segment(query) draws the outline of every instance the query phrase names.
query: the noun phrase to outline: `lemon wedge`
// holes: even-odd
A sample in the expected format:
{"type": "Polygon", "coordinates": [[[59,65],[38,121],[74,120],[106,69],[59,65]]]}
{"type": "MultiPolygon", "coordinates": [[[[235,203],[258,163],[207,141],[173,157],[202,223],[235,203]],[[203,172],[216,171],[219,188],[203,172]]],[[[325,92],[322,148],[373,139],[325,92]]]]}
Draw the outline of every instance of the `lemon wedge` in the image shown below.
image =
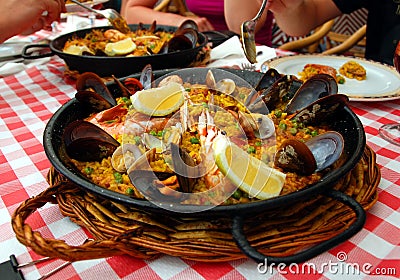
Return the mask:
{"type": "Polygon", "coordinates": [[[105,47],[105,53],[109,56],[124,55],[128,54],[132,52],[136,49],[136,45],[131,38],[127,38],[113,43],[107,43],[105,47]]]}
{"type": "Polygon", "coordinates": [[[259,199],[268,199],[279,195],[285,182],[286,174],[283,173],[269,166],[260,160],[252,156],[230,141],[226,136],[218,135],[213,143],[213,152],[216,163],[221,172],[243,191],[249,194],[250,197],[255,197],[259,199]]]}
{"type": "Polygon", "coordinates": [[[175,82],[172,82],[160,87],[148,89],[136,92],[131,98],[132,104],[135,109],[140,112],[150,116],[165,116],[176,111],[181,107],[184,102],[184,96],[185,88],[180,84],[175,82]]]}
{"type": "Polygon", "coordinates": [[[65,53],[76,55],[81,55],[85,52],[92,53],[90,54],[94,54],[87,46],[71,45],[69,46],[62,51],[65,53]]]}

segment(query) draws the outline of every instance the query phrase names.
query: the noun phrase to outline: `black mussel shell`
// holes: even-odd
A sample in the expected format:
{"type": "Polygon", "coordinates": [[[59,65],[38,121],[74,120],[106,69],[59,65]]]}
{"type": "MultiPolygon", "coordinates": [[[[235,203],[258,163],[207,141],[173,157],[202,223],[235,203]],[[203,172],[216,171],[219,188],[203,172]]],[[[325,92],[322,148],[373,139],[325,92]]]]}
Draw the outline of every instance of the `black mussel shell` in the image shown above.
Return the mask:
{"type": "Polygon", "coordinates": [[[309,148],[313,154],[316,161],[317,167],[315,171],[320,171],[330,166],[337,161],[340,157],[343,151],[344,147],[344,140],[341,134],[335,131],[330,131],[313,137],[304,143],[309,147],[309,148]]]}
{"type": "Polygon", "coordinates": [[[63,140],[66,152],[69,157],[81,161],[98,161],[105,157],[111,156],[115,150],[120,144],[109,134],[97,126],[89,122],[81,120],[73,121],[65,127],[63,134],[63,140]]]}
{"type": "Polygon", "coordinates": [[[334,114],[338,112],[343,109],[343,107],[347,105],[349,101],[349,99],[346,95],[342,94],[335,94],[333,95],[329,95],[321,98],[317,100],[313,103],[295,113],[292,118],[306,125],[313,125],[322,123],[334,114]]]}
{"type": "Polygon", "coordinates": [[[96,74],[92,72],[85,72],[79,76],[76,83],[76,87],[77,91],[89,90],[93,91],[102,97],[111,104],[111,107],[116,105],[117,104],[115,99],[105,84],[101,77],[100,77],[96,74]]]}
{"type": "Polygon", "coordinates": [[[270,110],[274,109],[281,103],[291,99],[299,87],[298,81],[291,75],[284,75],[274,82],[270,87],[263,89],[259,91],[254,95],[250,95],[246,100],[245,104],[251,112],[260,113],[264,113],[259,110],[259,106],[261,108],[266,106],[270,110]],[[262,104],[259,103],[262,102],[262,104]]]}
{"type": "Polygon", "coordinates": [[[256,91],[260,91],[260,90],[269,88],[275,82],[281,77],[281,75],[277,70],[273,68],[269,68],[263,75],[255,87],[256,91]]]}
{"type": "Polygon", "coordinates": [[[75,97],[76,99],[87,107],[94,111],[99,112],[110,108],[113,107],[112,104],[101,95],[93,91],[89,90],[81,90],[76,92],[75,97]]]}
{"type": "Polygon", "coordinates": [[[313,173],[317,168],[317,164],[314,156],[311,151],[305,143],[295,139],[286,139],[280,146],[275,156],[275,165],[281,168],[286,171],[294,172],[305,175],[309,175],[313,173]]]}
{"type": "Polygon", "coordinates": [[[180,32],[181,30],[188,29],[192,29],[196,31],[198,31],[198,26],[196,22],[192,20],[189,19],[185,21],[178,27],[177,32],[180,32]]]}
{"type": "Polygon", "coordinates": [[[287,105],[285,110],[288,114],[292,114],[308,106],[317,100],[328,95],[337,94],[338,90],[338,86],[336,80],[331,75],[325,74],[318,74],[313,76],[305,82],[302,85],[287,105]]]}
{"type": "Polygon", "coordinates": [[[193,158],[185,151],[176,144],[171,143],[171,152],[173,169],[177,176],[178,181],[181,191],[188,193],[191,193],[195,182],[195,178],[199,177],[199,167],[196,167],[196,164],[193,158]]]}

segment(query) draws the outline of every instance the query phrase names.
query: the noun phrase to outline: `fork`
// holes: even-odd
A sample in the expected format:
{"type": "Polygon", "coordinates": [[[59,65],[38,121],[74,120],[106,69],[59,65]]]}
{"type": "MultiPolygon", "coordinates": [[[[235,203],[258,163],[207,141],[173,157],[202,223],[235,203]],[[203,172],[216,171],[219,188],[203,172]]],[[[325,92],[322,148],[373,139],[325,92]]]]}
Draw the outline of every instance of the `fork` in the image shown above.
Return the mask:
{"type": "Polygon", "coordinates": [[[241,69],[244,70],[251,71],[255,71],[256,69],[256,68],[255,64],[252,64],[244,62],[242,63],[241,64],[241,69]]]}
{"type": "Polygon", "coordinates": [[[130,32],[130,29],[126,21],[116,10],[112,9],[97,10],[83,4],[77,0],[70,0],[74,3],[88,10],[105,18],[110,22],[113,27],[125,34],[130,32]]]}

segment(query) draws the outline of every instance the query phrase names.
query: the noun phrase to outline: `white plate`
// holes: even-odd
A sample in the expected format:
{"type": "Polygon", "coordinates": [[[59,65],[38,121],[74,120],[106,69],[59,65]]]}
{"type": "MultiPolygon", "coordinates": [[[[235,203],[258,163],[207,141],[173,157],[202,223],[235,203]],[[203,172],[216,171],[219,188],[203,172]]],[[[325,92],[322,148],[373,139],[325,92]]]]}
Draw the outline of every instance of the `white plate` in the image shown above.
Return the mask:
{"type": "Polygon", "coordinates": [[[338,85],[340,93],[346,94],[350,100],[357,101],[385,101],[400,98],[400,75],[393,67],[365,59],[341,56],[313,55],[293,55],[272,59],[264,63],[270,68],[274,68],[279,72],[285,74],[291,74],[299,77],[299,72],[301,72],[306,64],[311,63],[326,65],[334,68],[338,71],[341,66],[350,60],[354,60],[366,69],[366,80],[360,81],[353,79],[345,78],[345,83],[338,85]]]}
{"type": "MultiPolygon", "coordinates": [[[[66,3],[66,8],[67,12],[71,13],[76,12],[87,12],[89,11],[80,6],[74,3],[68,3],[67,5],[66,3]]],[[[82,4],[92,7],[96,5],[108,2],[110,0],[92,0],[94,1],[90,1],[82,2],[82,4]]]]}

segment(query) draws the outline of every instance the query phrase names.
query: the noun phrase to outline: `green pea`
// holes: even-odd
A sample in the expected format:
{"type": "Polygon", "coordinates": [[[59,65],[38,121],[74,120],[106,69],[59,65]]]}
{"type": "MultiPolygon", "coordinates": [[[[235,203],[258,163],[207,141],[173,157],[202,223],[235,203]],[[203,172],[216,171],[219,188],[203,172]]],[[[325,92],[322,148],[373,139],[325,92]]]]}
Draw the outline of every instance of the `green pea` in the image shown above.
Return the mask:
{"type": "Polygon", "coordinates": [[[297,128],[293,127],[292,128],[291,127],[289,131],[292,135],[296,135],[298,131],[297,128]]]}
{"type": "Polygon", "coordinates": [[[112,175],[114,175],[114,178],[116,182],[117,183],[119,184],[123,182],[123,179],[121,174],[117,172],[116,172],[112,175]]]}
{"type": "Polygon", "coordinates": [[[285,130],[287,129],[287,127],[286,123],[281,122],[278,126],[280,129],[285,130]]]}
{"type": "Polygon", "coordinates": [[[305,134],[311,134],[311,130],[308,128],[304,128],[303,130],[305,134]]]}
{"type": "Polygon", "coordinates": [[[133,188],[130,188],[130,187],[126,189],[126,194],[129,195],[133,195],[134,193],[134,192],[133,188]]]}
{"type": "Polygon", "coordinates": [[[318,131],[317,130],[313,130],[311,133],[311,136],[317,136],[318,135],[318,131]]]}
{"type": "Polygon", "coordinates": [[[239,189],[237,189],[232,195],[232,197],[238,200],[242,197],[242,191],[239,189]]]}
{"type": "Polygon", "coordinates": [[[250,145],[247,149],[247,151],[249,154],[253,153],[257,152],[256,151],[255,147],[251,146],[250,145]]]}
{"type": "Polygon", "coordinates": [[[91,167],[85,167],[84,172],[89,175],[95,170],[91,167]]]}
{"type": "Polygon", "coordinates": [[[274,115],[278,118],[280,118],[282,115],[282,111],[278,110],[277,109],[274,113],[274,115]]]}
{"type": "Polygon", "coordinates": [[[194,137],[190,138],[191,145],[192,144],[199,144],[200,142],[198,138],[194,137]]]}

